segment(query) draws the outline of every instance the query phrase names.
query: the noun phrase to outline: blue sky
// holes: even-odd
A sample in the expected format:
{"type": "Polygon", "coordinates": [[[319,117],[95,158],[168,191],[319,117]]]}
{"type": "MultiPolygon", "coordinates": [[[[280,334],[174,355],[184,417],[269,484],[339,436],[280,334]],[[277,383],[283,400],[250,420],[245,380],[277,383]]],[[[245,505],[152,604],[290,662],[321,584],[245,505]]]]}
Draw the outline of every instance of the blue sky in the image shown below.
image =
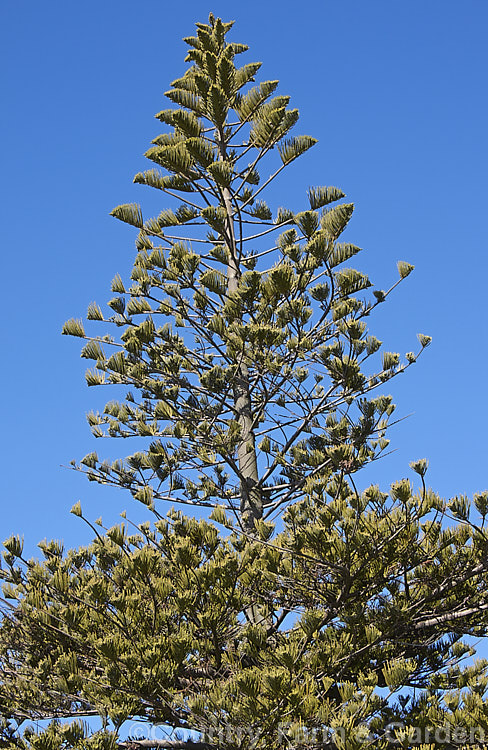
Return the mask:
{"type": "MultiPolygon", "coordinates": [[[[152,199],[147,188],[132,185],[133,174],[146,166],[142,155],[160,128],[153,115],[166,105],[161,93],[185,70],[182,37],[192,34],[194,21],[206,21],[209,11],[236,21],[233,38],[251,45],[246,59],[263,61],[262,78],[280,78],[280,93],[289,93],[302,115],[297,132],[315,135],[320,143],[297,163],[279,185],[284,205],[303,210],[308,185],[338,185],[357,206],[347,237],[366,249],[359,263],[382,288],[396,279],[396,260],[414,262],[416,271],[371,322],[371,329],[394,352],[415,349],[417,331],[432,334],[433,343],[417,365],[390,385],[400,416],[412,415],[390,432],[394,453],[369,469],[361,481],[386,485],[409,473],[408,461],[427,456],[431,486],[445,496],[488,489],[486,425],[488,420],[486,382],[487,160],[488,105],[486,95],[488,5],[485,0],[409,0],[262,2],[167,3],[162,0],[89,0],[79,3],[3,0],[0,9],[3,118],[0,122],[3,172],[1,242],[3,250],[2,329],[3,356],[2,507],[0,530],[3,540],[13,532],[24,534],[29,552],[42,537],[63,538],[69,547],[90,540],[90,531],[67,511],[80,499],[88,516],[113,523],[124,508],[136,515],[135,501],[119,492],[88,484],[83,477],[60,466],[103,446],[93,441],[83,414],[102,405],[109,394],[86,388],[79,341],[60,336],[61,325],[68,317],[82,317],[92,299],[102,304],[111,297],[110,282],[116,272],[128,276],[134,255],[134,235],[108,215],[115,204],[152,199]]],[[[118,443],[110,452],[129,453],[129,446],[118,443]]]]}

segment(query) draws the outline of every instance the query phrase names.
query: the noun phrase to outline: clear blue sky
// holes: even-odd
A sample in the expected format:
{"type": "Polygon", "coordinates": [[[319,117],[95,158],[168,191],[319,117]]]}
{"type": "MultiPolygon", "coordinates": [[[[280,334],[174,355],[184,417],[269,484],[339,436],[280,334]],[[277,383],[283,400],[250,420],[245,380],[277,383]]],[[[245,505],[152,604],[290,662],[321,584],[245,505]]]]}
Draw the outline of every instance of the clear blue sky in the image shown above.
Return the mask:
{"type": "MultiPolygon", "coordinates": [[[[486,392],[487,166],[488,101],[486,96],[488,4],[485,0],[327,0],[222,2],[143,0],[64,1],[2,0],[0,8],[2,91],[2,290],[2,484],[1,539],[16,531],[24,534],[29,551],[43,537],[63,538],[69,546],[89,540],[89,531],[67,511],[80,498],[87,515],[113,523],[121,509],[136,512],[135,502],[120,492],[93,485],[60,465],[106,445],[92,439],[83,413],[102,404],[107,393],[85,387],[79,341],[59,335],[65,319],[83,316],[89,302],[110,299],[110,281],[117,271],[128,276],[134,254],[134,235],[107,215],[115,204],[152,199],[147,188],[132,185],[132,174],[146,166],[142,154],[159,129],[153,113],[166,106],[161,93],[184,71],[182,37],[193,33],[193,22],[207,20],[209,9],[226,20],[235,19],[234,39],[250,44],[249,60],[263,60],[262,76],[281,79],[280,92],[290,94],[302,117],[298,131],[319,137],[319,144],[293,168],[281,185],[284,204],[301,211],[309,183],[341,186],[358,208],[347,236],[366,250],[360,264],[382,288],[396,279],[396,260],[414,262],[416,271],[370,325],[391,350],[404,352],[415,348],[417,331],[433,335],[433,344],[414,368],[390,385],[401,415],[413,414],[390,433],[395,454],[374,465],[362,481],[383,485],[409,474],[408,461],[422,457],[430,458],[429,483],[444,496],[488,488],[486,425],[488,421],[486,392]]],[[[129,447],[119,442],[109,452],[129,453],[129,447]]]]}

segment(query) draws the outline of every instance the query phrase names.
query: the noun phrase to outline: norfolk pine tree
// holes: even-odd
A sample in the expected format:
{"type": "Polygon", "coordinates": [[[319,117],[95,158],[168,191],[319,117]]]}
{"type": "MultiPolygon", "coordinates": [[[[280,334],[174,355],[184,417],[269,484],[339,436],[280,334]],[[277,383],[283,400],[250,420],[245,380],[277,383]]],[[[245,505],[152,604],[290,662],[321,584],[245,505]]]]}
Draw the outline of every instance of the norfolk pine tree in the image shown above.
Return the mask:
{"type": "MultiPolygon", "coordinates": [[[[486,662],[462,662],[475,653],[462,637],[487,635],[488,584],[487,493],[445,501],[425,486],[426,460],[411,463],[421,487],[402,478],[385,494],[376,485],[358,493],[355,472],[378,458],[389,444],[385,434],[394,406],[381,387],[412,364],[431,339],[421,334],[417,353],[380,353],[381,343],[366,327],[372,312],[413,269],[407,262],[398,262],[399,279],[388,291],[372,290],[368,276],[345,265],[360,249],[340,238],[354,210],[337,187],[310,187],[305,211],[269,207],[264,192],[281,171],[315,144],[313,137],[290,134],[299,117],[285,96],[276,93],[278,81],[254,82],[261,64],[236,62],[247,46],[226,40],[232,25],[210,16],[187,41],[189,67],[166,94],[173,105],[156,116],[166,126],[145,154],[155,166],[135,176],[135,182],[158,189],[173,201],[155,218],[146,218],[138,204],[118,205],[112,215],[137,228],[137,252],[129,288],[117,274],[107,315],[93,302],[86,317],[104,324],[103,334],[89,333],[79,319],[67,322],[62,332],[85,339],[82,356],[95,362],[87,374],[88,385],[112,384],[129,388],[124,398],[87,417],[95,437],[139,437],[140,450],[123,461],[108,462],[91,453],[76,466],[94,481],[126,489],[152,512],[153,521],[105,528],[101,519],[93,526],[94,540],[90,546],[65,552],[59,542],[41,542],[43,561],[25,560],[18,536],[5,541],[0,649],[1,745],[13,748],[185,747],[202,748],[330,748],[435,746],[456,747],[478,742],[488,727],[486,662]],[[126,721],[136,719],[198,733],[197,745],[186,737],[124,741],[126,721]],[[206,519],[183,515],[184,506],[208,510],[206,519]],[[81,719],[100,716],[104,728],[96,732],[81,719]],[[28,726],[39,719],[52,719],[47,728],[28,726]]],[[[83,517],[79,503],[71,511],[83,517]]]]}

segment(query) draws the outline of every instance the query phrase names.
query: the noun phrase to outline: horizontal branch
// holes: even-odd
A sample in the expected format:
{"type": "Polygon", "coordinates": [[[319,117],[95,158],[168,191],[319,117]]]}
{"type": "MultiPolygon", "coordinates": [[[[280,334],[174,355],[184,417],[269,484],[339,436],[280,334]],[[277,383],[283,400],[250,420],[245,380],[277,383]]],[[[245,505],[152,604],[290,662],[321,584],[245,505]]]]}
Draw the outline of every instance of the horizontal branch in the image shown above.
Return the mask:
{"type": "Polygon", "coordinates": [[[488,610],[488,604],[480,604],[478,606],[456,612],[449,612],[442,615],[418,622],[414,626],[415,630],[424,629],[442,624],[481,613],[483,611],[488,610]]]}

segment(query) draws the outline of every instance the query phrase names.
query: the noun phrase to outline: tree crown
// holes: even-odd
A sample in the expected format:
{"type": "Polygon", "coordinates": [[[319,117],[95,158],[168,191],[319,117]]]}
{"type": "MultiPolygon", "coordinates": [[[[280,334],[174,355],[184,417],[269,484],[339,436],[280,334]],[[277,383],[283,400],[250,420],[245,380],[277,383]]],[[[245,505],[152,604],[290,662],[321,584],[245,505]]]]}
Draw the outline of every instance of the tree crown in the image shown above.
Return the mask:
{"type": "MultiPolygon", "coordinates": [[[[151,186],[179,201],[178,207],[166,208],[156,217],[145,219],[139,204],[125,204],[113,209],[113,216],[138,228],[136,260],[129,289],[117,275],[112,288],[119,295],[108,303],[115,315],[107,319],[96,304],[90,305],[87,318],[111,323],[124,331],[116,338],[86,335],[81,321],[68,321],[63,332],[88,339],[81,355],[96,362],[95,369],[87,371],[87,384],[116,383],[133,387],[123,402],[110,401],[103,412],[88,415],[95,436],[149,436],[150,445],[122,462],[105,463],[93,452],[80,462],[90,479],[124,486],[150,507],[158,500],[206,506],[222,505],[250,529],[257,518],[267,517],[319,486],[324,492],[338,472],[346,476],[378,457],[388,444],[384,431],[394,408],[391,398],[374,392],[417,359],[410,351],[403,363],[398,353],[384,352],[380,363],[373,357],[382,343],[367,331],[367,321],[372,312],[414,267],[404,261],[398,264],[400,278],[388,291],[373,290],[367,275],[345,265],[361,248],[340,238],[353,213],[353,204],[340,202],[345,194],[336,187],[310,187],[307,208],[297,213],[285,208],[271,209],[261,195],[282,170],[317,143],[312,136],[289,136],[298,119],[298,110],[288,108],[289,96],[275,95],[277,80],[252,85],[261,63],[236,64],[236,59],[248,47],[226,40],[232,25],[211,16],[208,24],[197,24],[197,36],[186,38],[190,66],[165,94],[175,106],[155,116],[168,127],[145,154],[157,167],[135,175],[134,182],[151,186]]],[[[431,338],[420,336],[421,350],[431,338]]]]}

